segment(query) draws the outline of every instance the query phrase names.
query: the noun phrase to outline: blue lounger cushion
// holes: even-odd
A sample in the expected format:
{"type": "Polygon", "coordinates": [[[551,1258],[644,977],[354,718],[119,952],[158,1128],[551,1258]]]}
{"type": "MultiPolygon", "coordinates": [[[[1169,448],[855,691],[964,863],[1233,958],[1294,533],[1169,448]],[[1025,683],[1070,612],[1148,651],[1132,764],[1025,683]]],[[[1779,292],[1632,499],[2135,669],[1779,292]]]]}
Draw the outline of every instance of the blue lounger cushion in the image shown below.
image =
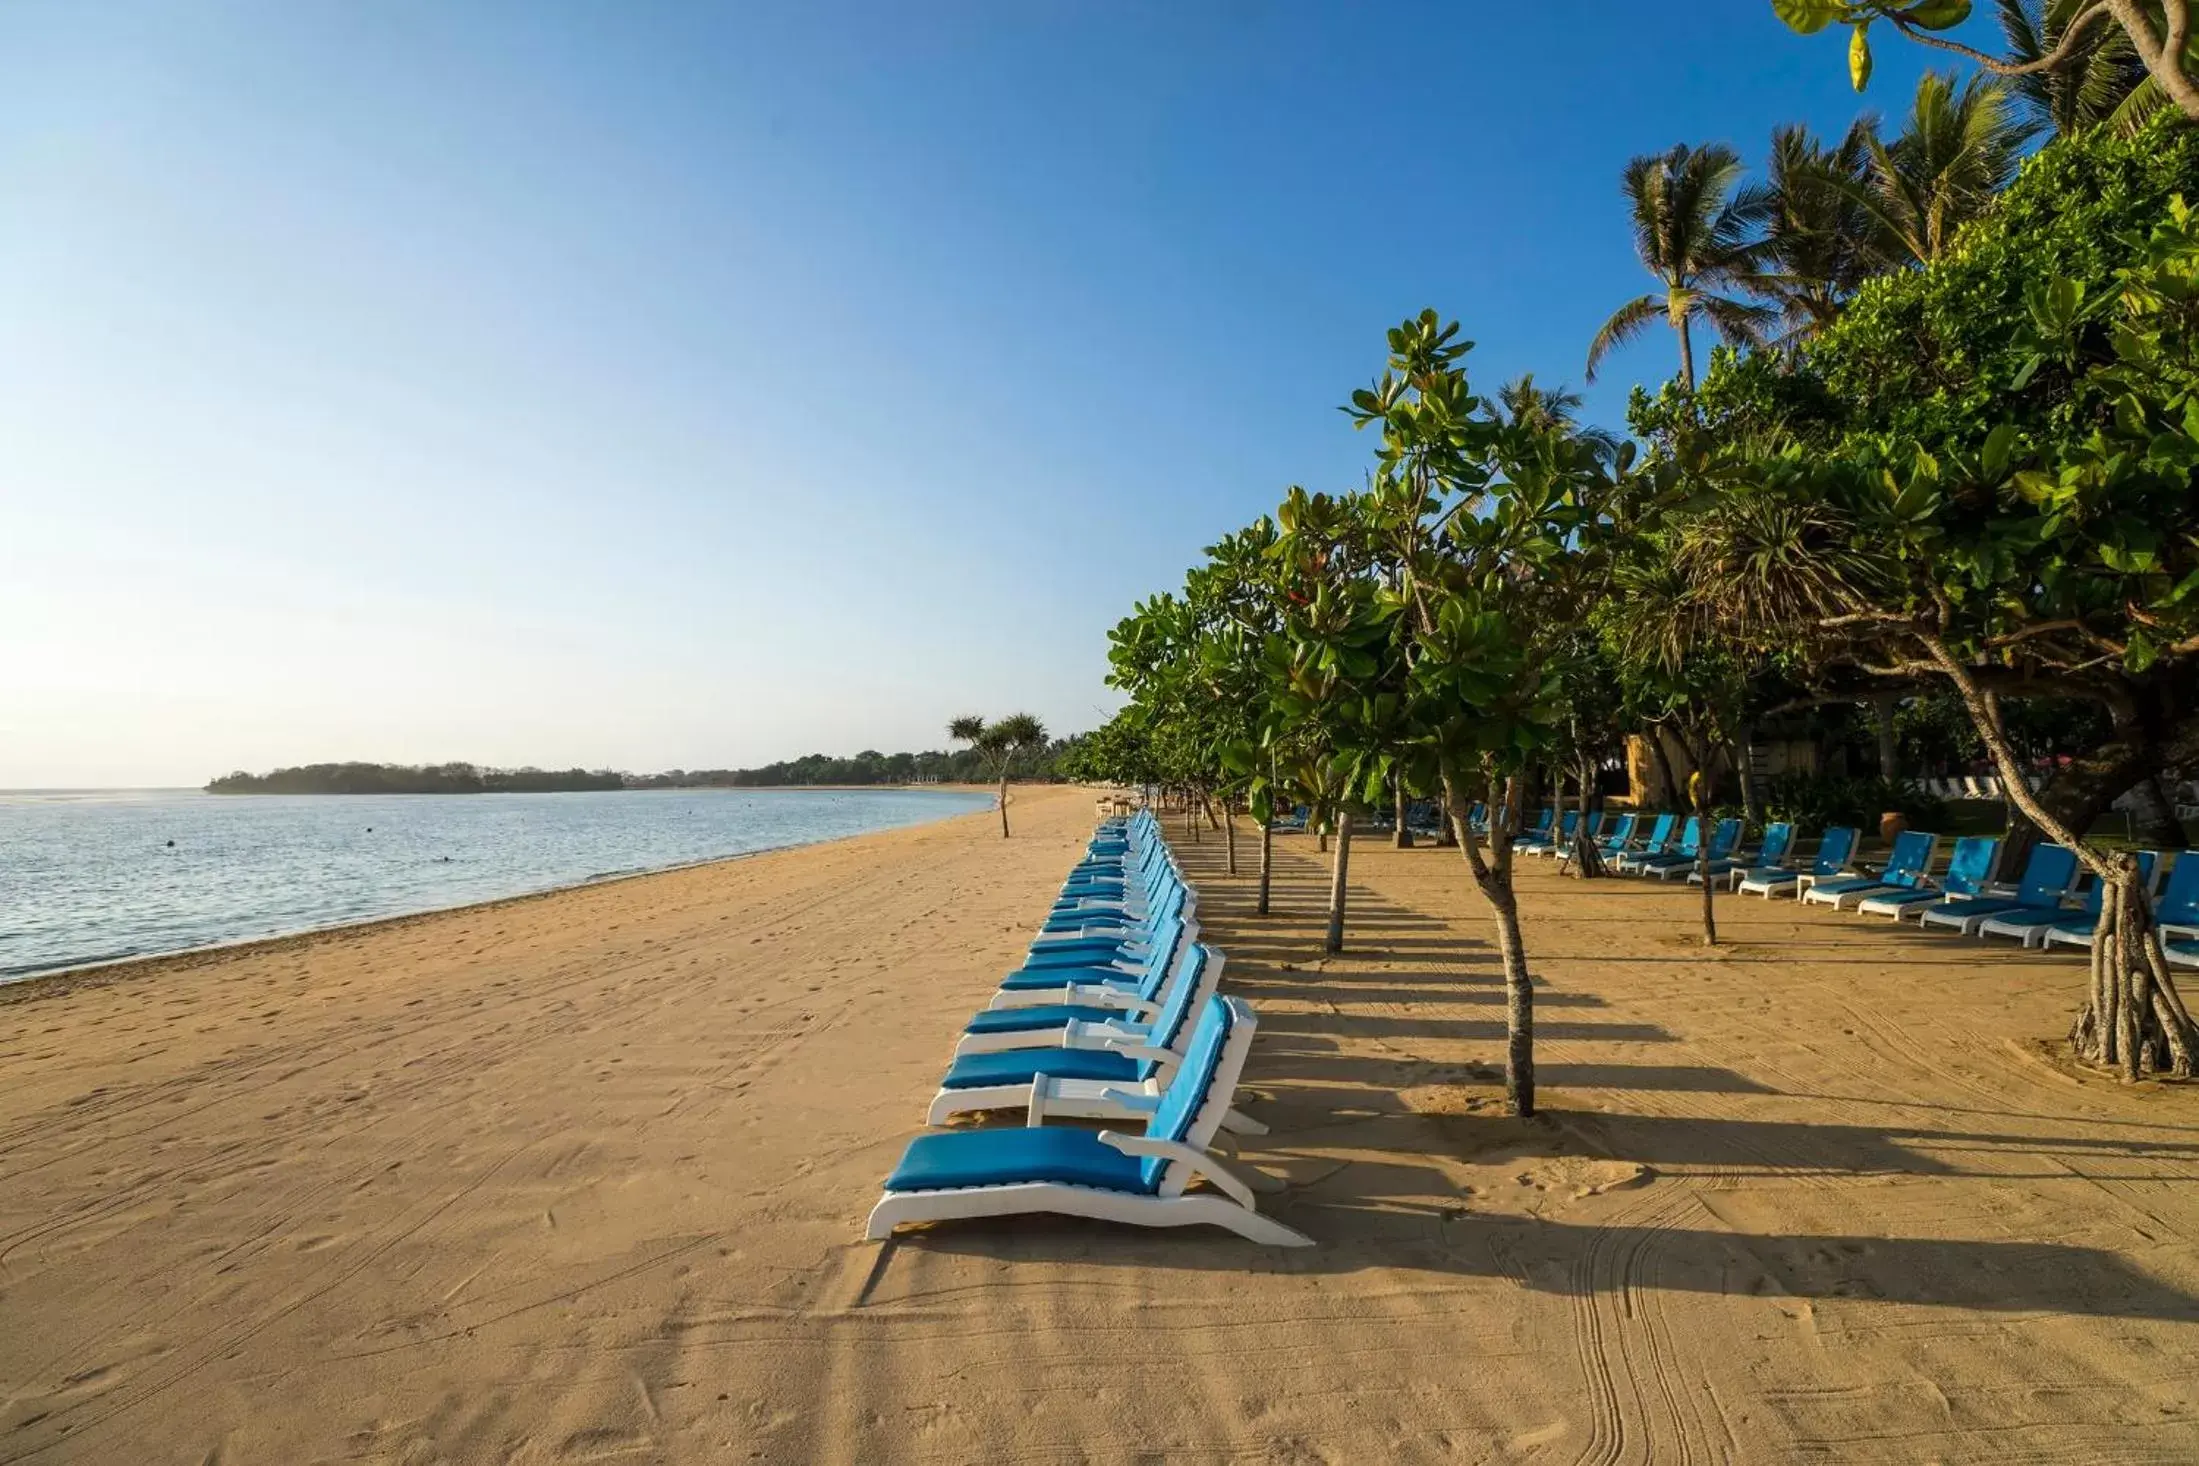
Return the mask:
{"type": "Polygon", "coordinates": [[[954,1060],[942,1081],[942,1088],[951,1089],[1027,1084],[1041,1074],[1056,1078],[1137,1083],[1149,1075],[1151,1062],[1106,1049],[1068,1049],[1056,1047],[966,1054],[954,1060]]]}
{"type": "Polygon", "coordinates": [[[1072,985],[1110,983],[1127,989],[1136,987],[1137,975],[1119,968],[1104,966],[1030,968],[1011,973],[1000,984],[1001,989],[1011,991],[1058,988],[1072,985]]]}
{"type": "Polygon", "coordinates": [[[1147,1182],[1140,1161],[1099,1141],[1095,1132],[1069,1127],[1028,1127],[926,1134],[913,1141],[884,1185],[888,1192],[948,1189],[1040,1182],[1083,1186],[1150,1195],[1158,1186],[1147,1182]]]}
{"type": "Polygon", "coordinates": [[[1058,943],[1045,943],[1034,947],[1023,963],[1023,970],[1035,970],[1102,965],[1118,959],[1127,943],[1123,940],[1088,941],[1080,939],[1058,943]]]}
{"type": "Polygon", "coordinates": [[[978,1013],[964,1029],[967,1034],[992,1034],[1047,1030],[1061,1028],[1072,1022],[1098,1023],[1127,1020],[1132,1016],[1122,1009],[1073,1004],[1052,1004],[1017,1008],[989,1010],[978,1013]]]}

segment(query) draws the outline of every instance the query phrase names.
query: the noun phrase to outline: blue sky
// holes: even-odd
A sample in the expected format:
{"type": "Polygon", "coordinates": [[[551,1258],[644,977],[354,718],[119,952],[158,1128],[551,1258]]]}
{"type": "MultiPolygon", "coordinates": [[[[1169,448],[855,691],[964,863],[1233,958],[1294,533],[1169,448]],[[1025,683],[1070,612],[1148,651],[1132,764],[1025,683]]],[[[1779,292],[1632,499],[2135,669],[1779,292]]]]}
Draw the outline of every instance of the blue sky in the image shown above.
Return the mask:
{"type": "MultiPolygon", "coordinates": [[[[1369,448],[1333,408],[1379,368],[1384,328],[1427,304],[1464,320],[1480,380],[1574,381],[1596,324],[1647,283],[1631,253],[1615,181],[1629,154],[1721,138],[1755,162],[1777,121],[1840,129],[1856,112],[1838,37],[1789,35],[1760,0],[1395,5],[1110,3],[588,4],[17,4],[0,9],[0,614],[10,686],[0,701],[0,786],[195,783],[225,770],[337,757],[660,768],[751,764],[813,751],[939,746],[949,715],[1028,708],[1068,732],[1105,716],[1105,631],[1135,597],[1176,584],[1203,544],[1270,509],[1285,486],[1352,487],[1369,448]]],[[[1590,415],[1620,423],[1628,386],[1674,370],[1660,333],[1606,363],[1590,415]]],[[[1889,37],[1867,104],[1895,114],[1931,56],[1889,37]]]]}

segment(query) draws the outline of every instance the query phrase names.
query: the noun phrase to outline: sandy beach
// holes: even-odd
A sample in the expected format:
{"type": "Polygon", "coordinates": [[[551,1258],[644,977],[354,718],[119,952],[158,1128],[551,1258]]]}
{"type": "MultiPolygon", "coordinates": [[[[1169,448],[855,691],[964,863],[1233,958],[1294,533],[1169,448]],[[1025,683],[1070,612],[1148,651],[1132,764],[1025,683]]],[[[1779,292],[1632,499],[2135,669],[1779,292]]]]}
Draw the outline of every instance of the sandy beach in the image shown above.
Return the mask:
{"type": "Polygon", "coordinates": [[[1261,1013],[1245,1106],[1275,1127],[1246,1157],[1291,1183],[1261,1203],[1321,1245],[1282,1253],[1206,1229],[1157,1234],[1047,1218],[956,1224],[867,1244],[861,1221],[930,1096],[959,1026],[1019,953],[1093,818],[1085,791],[1019,791],[1010,842],[983,813],[801,850],[187,960],[0,995],[0,1462],[434,1463],[896,1461],[2192,1462],[2199,1450],[2199,1093],[2074,1075],[2039,1044],[2066,1029],[2082,962],[1750,899],[1722,906],[1723,949],[1697,948],[1685,887],[1526,875],[1522,901],[1539,994],[1542,1117],[1501,1117],[1502,997],[1483,915],[1450,850],[1355,849],[1351,952],[1318,960],[1322,867],[1308,838],[1278,841],[1277,918],[1251,917],[1252,839],[1231,881],[1218,837],[1180,846],[1233,989],[1261,1013]]]}

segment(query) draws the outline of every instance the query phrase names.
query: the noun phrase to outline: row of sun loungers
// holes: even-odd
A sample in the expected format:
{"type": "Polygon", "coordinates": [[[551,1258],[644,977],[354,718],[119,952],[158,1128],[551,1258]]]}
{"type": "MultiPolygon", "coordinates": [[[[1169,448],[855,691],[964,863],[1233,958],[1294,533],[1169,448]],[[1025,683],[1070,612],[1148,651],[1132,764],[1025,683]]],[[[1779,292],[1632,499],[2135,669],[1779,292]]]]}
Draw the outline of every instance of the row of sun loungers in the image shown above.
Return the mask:
{"type": "Polygon", "coordinates": [[[1022,1126],[933,1132],[910,1143],[869,1217],[868,1236],[881,1240],[905,1223],[1038,1212],[1063,1213],[1147,1226],[1219,1225],[1259,1243],[1309,1246],[1310,1239],[1257,1211],[1253,1193],[1271,1182],[1240,1171],[1214,1154],[1227,1132],[1259,1134],[1266,1128],[1231,1105],[1257,1024],[1250,1005],[1218,992],[1225,954],[1200,941],[1195,899],[1149,811],[1102,824],[1042,925],[1023,963],[964,1028],[927,1118],[935,1126],[970,1112],[1022,1110],[1022,1126]],[[1077,1120],[1137,1127],[1093,1130],[1077,1120]]]}
{"type": "MultiPolygon", "coordinates": [[[[2055,844],[2036,845],[2014,883],[1991,883],[2000,841],[1992,836],[1957,839],[1944,868],[1933,872],[1941,836],[1927,832],[1901,832],[1882,867],[1867,873],[1854,867],[1861,832],[1852,826],[1825,829],[1807,866],[1791,860],[1796,832],[1789,822],[1769,824],[1755,851],[1740,855],[1741,820],[1725,819],[1712,827],[1710,873],[1737,891],[1766,898],[1792,893],[1805,905],[1818,904],[1975,935],[2015,937],[2027,947],[2092,946],[2103,895],[2100,885],[2084,874],[2073,851],[2055,844]]],[[[1623,872],[1697,881],[1700,822],[1691,817],[1674,837],[1675,815],[1619,814],[1606,832],[1600,812],[1591,821],[1590,834],[1611,867],[1623,872]]],[[[2134,851],[2171,961],[2199,968],[2199,912],[2199,851],[2166,868],[2154,851],[2134,851]]],[[[1563,854],[1573,848],[1580,815],[1545,809],[1515,847],[1528,854],[1563,854]]]]}

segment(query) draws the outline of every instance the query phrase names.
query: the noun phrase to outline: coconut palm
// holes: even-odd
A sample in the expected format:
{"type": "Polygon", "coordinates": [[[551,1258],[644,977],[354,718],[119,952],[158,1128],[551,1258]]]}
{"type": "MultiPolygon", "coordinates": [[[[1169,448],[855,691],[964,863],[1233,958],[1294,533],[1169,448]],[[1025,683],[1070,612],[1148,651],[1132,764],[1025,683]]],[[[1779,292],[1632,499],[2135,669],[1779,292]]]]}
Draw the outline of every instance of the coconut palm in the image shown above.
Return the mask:
{"type": "Polygon", "coordinates": [[[1912,109],[1899,136],[1887,142],[1874,134],[1864,139],[1869,161],[1862,186],[1849,192],[1877,224],[1877,250],[1889,265],[1925,264],[1942,257],[1961,225],[1982,213],[2014,176],[2034,127],[2017,109],[2006,83],[1975,74],[1958,85],[1951,75],[1927,73],[1919,81],[1912,109]]]}
{"type": "Polygon", "coordinates": [[[1677,145],[1666,153],[1637,156],[1622,173],[1622,190],[1629,205],[1636,254],[1664,288],[1629,301],[1608,319],[1589,346],[1586,375],[1593,382],[1602,357],[1662,317],[1678,337],[1683,382],[1691,392],[1695,383],[1691,327],[1705,321],[1729,344],[1754,345],[1777,314],[1770,308],[1741,298],[1762,290],[1760,225],[1769,207],[1766,191],[1741,186],[1742,165],[1735,151],[1721,144],[1677,145]]]}
{"type": "Polygon", "coordinates": [[[1869,143],[1876,135],[1876,117],[1858,118],[1836,146],[1826,146],[1804,125],[1785,125],[1774,130],[1768,165],[1771,204],[1767,221],[1767,296],[1779,307],[1777,342],[1794,347],[1835,320],[1853,291],[1878,265],[1870,243],[1875,221],[1859,197],[1870,159],[1869,143]]]}
{"type": "MultiPolygon", "coordinates": [[[[2108,121],[2127,109],[2142,110],[2148,99],[2158,99],[2158,89],[2149,85],[2144,97],[2133,100],[2133,94],[2148,83],[2147,71],[2124,30],[2112,25],[2088,24],[2073,53],[2057,65],[2011,79],[2017,103],[2037,124],[2062,137],[2108,121]]],[[[2011,59],[2027,64],[2050,55],[2060,46],[2074,17],[2089,7],[2074,0],[1998,0],[1998,18],[2011,59]]]]}
{"type": "Polygon", "coordinates": [[[1517,426],[1566,429],[1607,457],[1616,454],[1624,440],[1620,435],[1602,427],[1582,427],[1577,417],[1585,402],[1581,395],[1565,387],[1545,388],[1538,385],[1530,371],[1498,387],[1496,413],[1499,420],[1517,426]]]}
{"type": "Polygon", "coordinates": [[[989,723],[980,715],[967,715],[951,719],[947,729],[950,738],[970,744],[979,754],[998,783],[998,800],[1003,838],[1009,837],[1007,785],[1015,760],[1024,753],[1044,747],[1049,739],[1041,720],[1027,713],[1019,713],[989,723]]]}

